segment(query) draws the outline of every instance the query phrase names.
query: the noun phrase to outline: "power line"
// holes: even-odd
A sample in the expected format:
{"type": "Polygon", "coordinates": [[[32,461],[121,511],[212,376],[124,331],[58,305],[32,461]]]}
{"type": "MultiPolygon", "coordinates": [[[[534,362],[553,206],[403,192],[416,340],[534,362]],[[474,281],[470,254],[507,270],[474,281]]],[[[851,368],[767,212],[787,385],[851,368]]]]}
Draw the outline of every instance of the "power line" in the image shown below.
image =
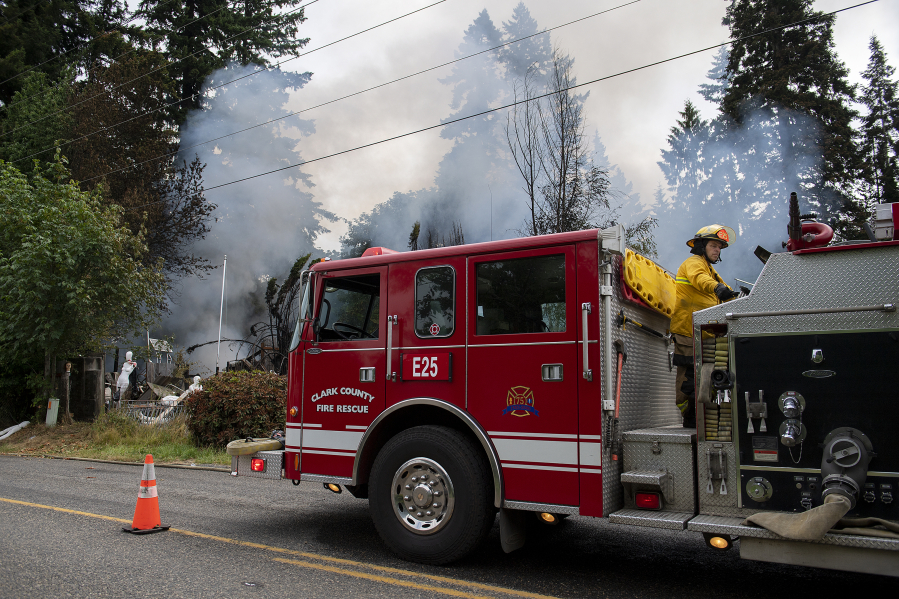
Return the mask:
{"type": "MultiPolygon", "coordinates": [[[[121,125],[165,109],[184,101],[223,87],[230,84],[256,75],[270,69],[270,67],[264,67],[254,72],[231,80],[197,93],[187,98],[183,98],[130,118],[110,126],[100,129],[76,139],[68,141],[62,144],[43,149],[30,155],[16,160],[14,164],[55,149],[61,148],[99,133],[113,129],[121,125]]],[[[447,0],[439,0],[434,3],[389,20],[329,43],[276,64],[275,67],[279,67],[285,63],[321,50],[404,18],[442,3],[447,0]]]]}
{"type": "MultiPolygon", "coordinates": [[[[800,25],[879,1],[880,0],[870,0],[858,4],[785,25],[768,29],[764,31],[661,60],[582,83],[527,99],[514,102],[505,105],[416,130],[309,160],[234,180],[204,189],[205,192],[301,166],[385,143],[488,114],[547,97],[635,72],[736,43],[780,30],[800,25]]],[[[146,206],[161,202],[154,202],[146,206]]]]}
{"type": "MultiPolygon", "coordinates": [[[[204,48],[184,57],[179,58],[166,64],[161,66],[101,93],[66,107],[50,114],[24,124],[10,131],[0,134],[0,138],[19,130],[71,109],[90,100],[103,95],[107,95],[118,89],[163,69],[192,57],[209,49],[204,46],[204,48]]],[[[312,0],[306,4],[279,16],[285,16],[301,10],[306,7],[321,0],[312,0]]],[[[236,34],[222,40],[223,43],[242,35],[256,28],[257,27],[250,27],[236,34]]]]}
{"type": "MultiPolygon", "coordinates": [[[[593,14],[522,37],[511,40],[502,44],[449,61],[396,79],[300,110],[236,131],[183,148],[133,164],[81,181],[85,183],[149,163],[158,160],[171,157],[181,152],[257,128],[328,105],[356,96],[435,70],[460,62],[479,55],[494,51],[549,32],[637,3],[643,0],[631,0],[631,1],[593,14]]],[[[38,152],[42,153],[55,148],[55,146],[38,152]]],[[[19,160],[24,160],[30,156],[19,160]]]]}

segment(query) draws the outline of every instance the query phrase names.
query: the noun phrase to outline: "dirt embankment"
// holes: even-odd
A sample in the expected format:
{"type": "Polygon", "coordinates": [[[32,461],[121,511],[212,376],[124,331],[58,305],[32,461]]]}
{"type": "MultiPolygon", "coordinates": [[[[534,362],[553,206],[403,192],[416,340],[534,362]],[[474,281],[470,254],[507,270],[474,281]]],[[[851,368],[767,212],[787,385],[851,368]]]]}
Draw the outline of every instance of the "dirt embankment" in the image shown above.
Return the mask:
{"type": "Polygon", "coordinates": [[[70,425],[58,425],[54,427],[48,427],[44,424],[31,424],[18,432],[0,442],[0,453],[37,454],[47,454],[65,456],[81,452],[89,448],[92,440],[91,423],[76,422],[70,425]]]}

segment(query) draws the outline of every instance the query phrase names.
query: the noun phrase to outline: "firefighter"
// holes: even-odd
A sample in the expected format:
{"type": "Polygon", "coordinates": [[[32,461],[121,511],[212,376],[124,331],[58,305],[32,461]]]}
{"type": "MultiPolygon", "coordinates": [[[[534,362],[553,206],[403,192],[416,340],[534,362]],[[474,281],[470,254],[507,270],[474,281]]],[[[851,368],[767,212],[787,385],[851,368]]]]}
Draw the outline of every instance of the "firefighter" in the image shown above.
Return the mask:
{"type": "Polygon", "coordinates": [[[673,361],[677,368],[675,401],[682,415],[684,428],[695,428],[695,381],[693,361],[693,342],[692,313],[731,300],[739,295],[724,282],[712,265],[721,261],[719,253],[735,239],[735,231],[729,227],[713,224],[700,229],[693,238],[686,242],[692,255],[681,264],[676,274],[676,295],[675,308],[671,318],[671,331],[674,336],[675,346],[673,361]]]}

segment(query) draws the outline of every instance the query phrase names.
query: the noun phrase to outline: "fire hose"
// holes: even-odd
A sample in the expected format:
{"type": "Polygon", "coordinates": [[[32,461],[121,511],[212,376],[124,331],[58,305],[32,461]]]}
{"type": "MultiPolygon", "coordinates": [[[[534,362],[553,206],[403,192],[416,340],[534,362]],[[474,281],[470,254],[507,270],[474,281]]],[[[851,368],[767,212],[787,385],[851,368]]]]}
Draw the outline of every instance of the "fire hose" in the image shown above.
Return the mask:
{"type": "Polygon", "coordinates": [[[29,425],[31,421],[24,421],[19,424],[12,426],[0,432],[0,440],[6,439],[8,437],[29,425]]]}

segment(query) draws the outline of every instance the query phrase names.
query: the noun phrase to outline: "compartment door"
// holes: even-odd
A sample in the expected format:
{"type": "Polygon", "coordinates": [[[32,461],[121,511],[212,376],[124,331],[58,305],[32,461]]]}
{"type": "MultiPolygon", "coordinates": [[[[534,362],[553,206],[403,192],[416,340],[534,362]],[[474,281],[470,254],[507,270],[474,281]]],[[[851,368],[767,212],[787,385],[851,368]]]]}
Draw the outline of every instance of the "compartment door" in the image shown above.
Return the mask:
{"type": "Polygon", "coordinates": [[[571,505],[579,505],[578,464],[578,385],[576,278],[574,245],[493,254],[469,258],[468,409],[489,433],[501,460],[506,501],[571,505]]]}

